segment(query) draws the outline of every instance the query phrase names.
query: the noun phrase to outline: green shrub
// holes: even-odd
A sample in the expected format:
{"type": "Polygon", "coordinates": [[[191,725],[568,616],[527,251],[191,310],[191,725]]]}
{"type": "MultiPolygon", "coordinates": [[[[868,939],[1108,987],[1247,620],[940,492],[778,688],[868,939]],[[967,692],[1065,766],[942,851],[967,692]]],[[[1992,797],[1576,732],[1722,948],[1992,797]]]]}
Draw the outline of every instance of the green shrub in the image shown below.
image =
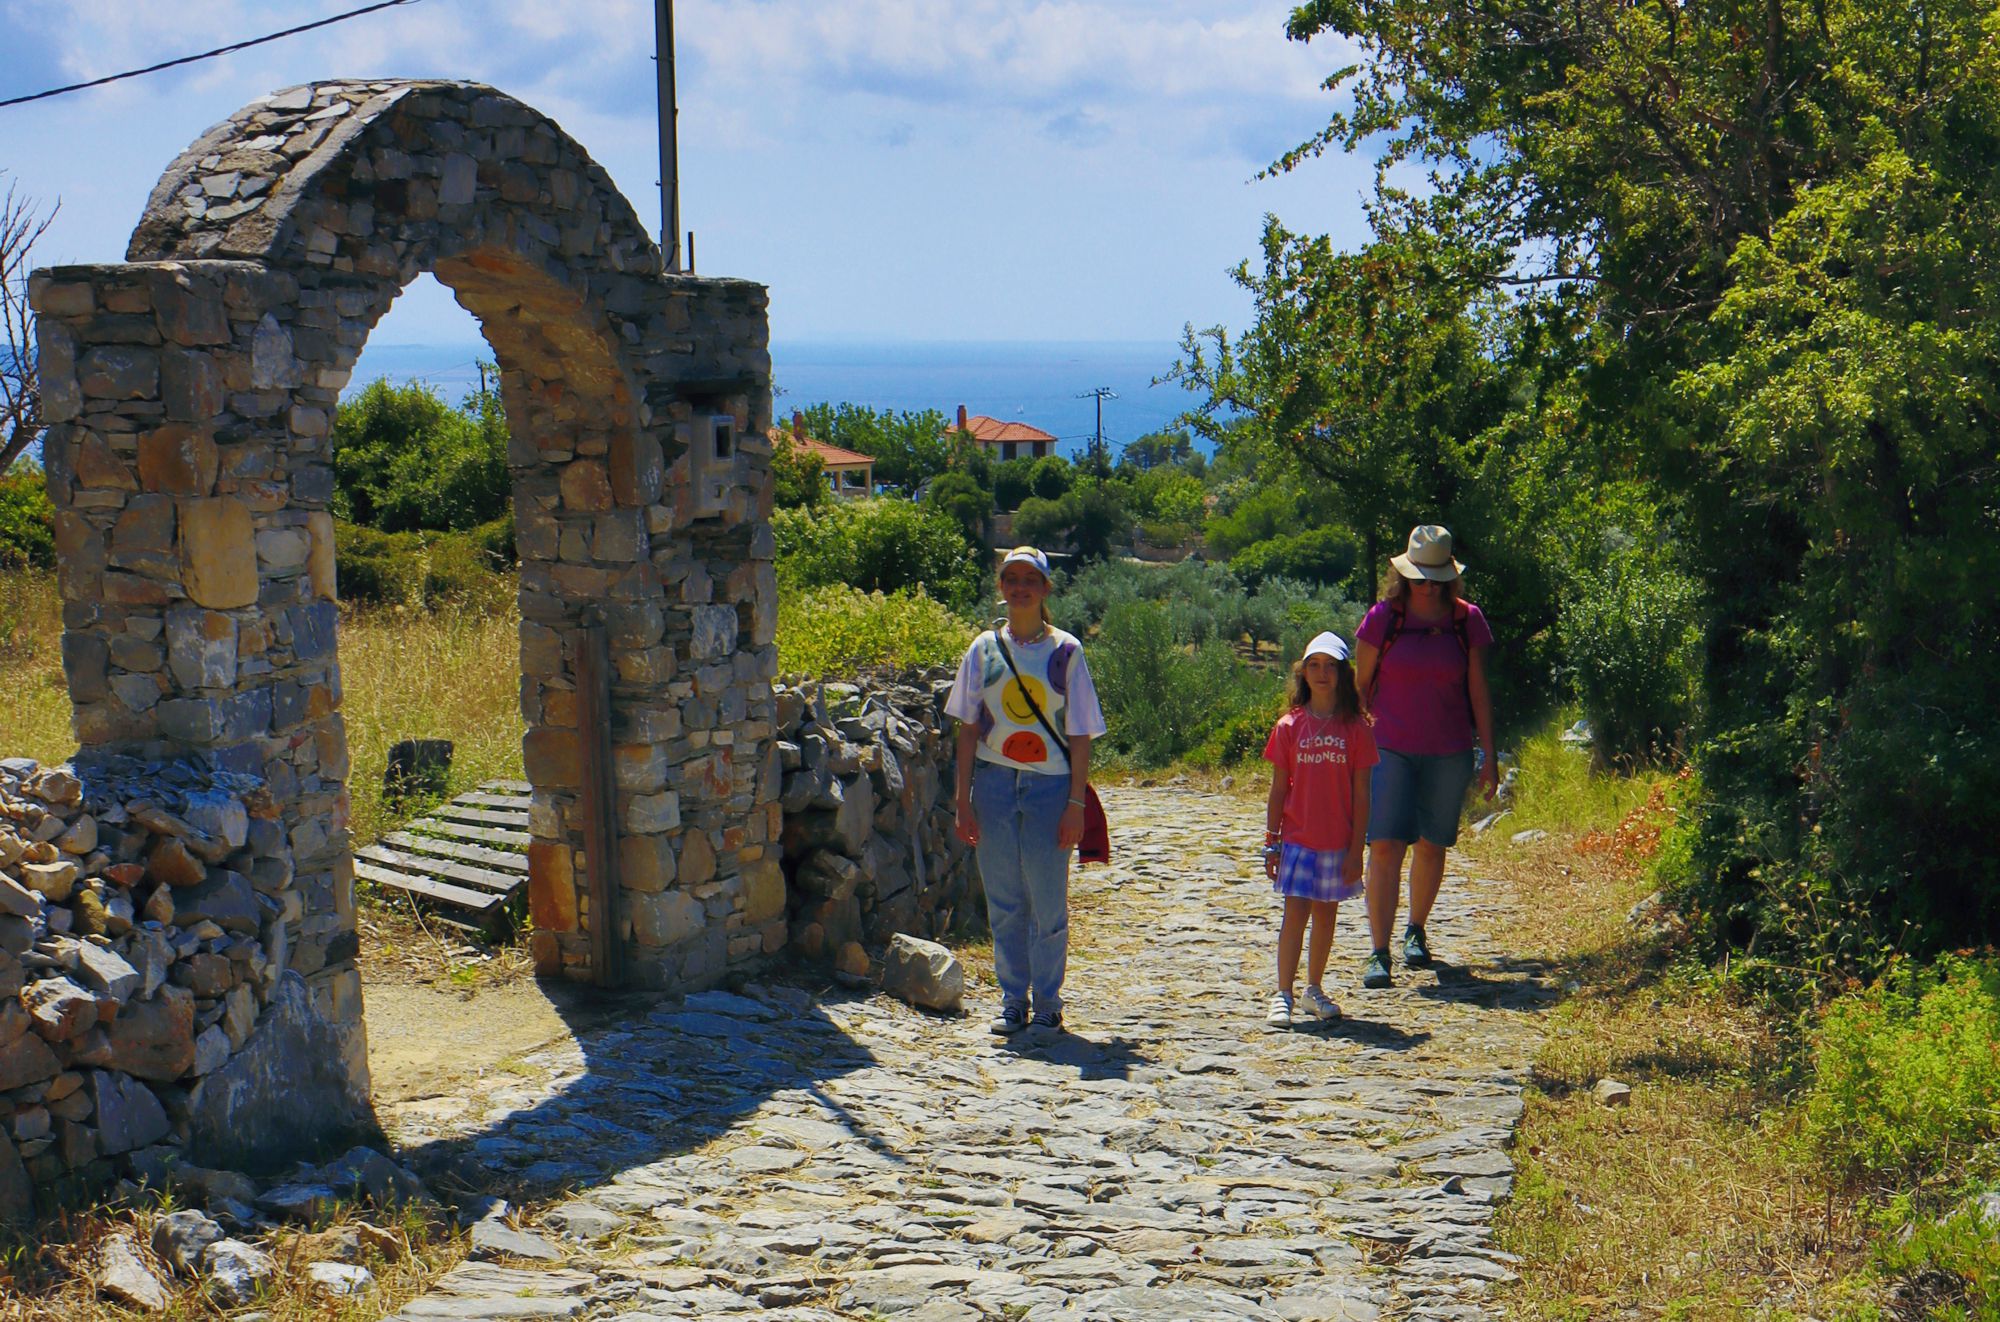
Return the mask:
{"type": "Polygon", "coordinates": [[[379,378],[353,399],[338,406],[333,428],[336,512],[353,522],[385,531],[466,530],[501,518],[509,508],[511,485],[506,463],[508,431],[498,394],[490,391],[468,396],[464,410],[454,409],[421,381],[397,386],[379,378]]]}
{"type": "Polygon", "coordinates": [[[778,511],[773,518],[780,572],[800,589],[838,584],[867,591],[893,592],[903,588],[920,588],[936,599],[959,609],[971,609],[986,597],[987,575],[982,556],[967,541],[962,527],[948,512],[897,498],[881,498],[835,505],[819,512],[778,511]]]}
{"type": "Polygon", "coordinates": [[[923,499],[924,508],[940,512],[953,520],[967,543],[976,548],[986,545],[996,499],[986,491],[970,473],[953,469],[937,477],[927,487],[923,499]]]}
{"type": "Polygon", "coordinates": [[[1799,1142],[1824,1169],[1846,1179],[1917,1180],[1963,1158],[1974,1146],[2000,1136],[2000,959],[1947,956],[1931,967],[1901,962],[1867,991],[1833,1002],[1815,1035],[1815,1073],[1802,1108],[1799,1142]]]}
{"type": "Polygon", "coordinates": [[[1692,719],[1697,672],[1699,590],[1696,582],[1656,555],[1630,549],[1578,570],[1578,578],[1560,600],[1557,631],[1563,657],[1583,709],[1590,722],[1596,751],[1606,761],[1620,765],[1659,757],[1675,746],[1692,719]]]}
{"type": "Polygon", "coordinates": [[[341,599],[350,603],[430,609],[451,606],[473,609],[504,609],[513,603],[518,589],[511,514],[465,532],[383,532],[342,521],[335,521],[336,568],[341,599]]]}
{"type": "Polygon", "coordinates": [[[1251,544],[1230,558],[1230,566],[1247,585],[1255,586],[1274,576],[1329,586],[1347,585],[1355,575],[1360,549],[1352,534],[1341,528],[1314,528],[1251,544]]]}
{"type": "Polygon", "coordinates": [[[995,464],[992,469],[993,501],[994,508],[1011,511],[1018,509],[1022,502],[1035,493],[1032,478],[1033,471],[1037,461],[1027,456],[995,464]]]}
{"type": "Polygon", "coordinates": [[[1033,495],[1045,499],[1059,499],[1070,491],[1075,482],[1075,469],[1065,457],[1051,454],[1033,462],[1029,477],[1033,495]]]}
{"type": "Polygon", "coordinates": [[[1189,754],[1245,709],[1262,704],[1274,681],[1241,665],[1227,645],[1215,639],[1190,648],[1177,635],[1170,610],[1161,603],[1134,601],[1113,606],[1087,647],[1089,662],[1107,718],[1106,745],[1143,766],[1161,766],[1189,754]]]}
{"type": "MultiPolygon", "coordinates": [[[[2000,1322],[2000,1236],[1976,1207],[1965,1207],[1942,1219],[1921,1219],[1887,1227],[1875,1247],[1877,1273],[1900,1284],[1903,1297],[1910,1302],[1922,1301],[1929,1317],[1967,1322],[2000,1322]]],[[[1898,1210],[1907,1212],[1907,1200],[1896,1200],[1905,1205],[1898,1210]]]]}
{"type": "Polygon", "coordinates": [[[30,566],[46,568],[54,565],[53,509],[47,493],[42,469],[30,461],[22,460],[0,478],[0,570],[30,566]]]}
{"type": "Polygon", "coordinates": [[[866,666],[957,665],[975,631],[963,618],[923,593],[906,588],[886,595],[833,584],[804,590],[780,592],[778,634],[780,672],[818,677],[847,675],[866,666]]]}

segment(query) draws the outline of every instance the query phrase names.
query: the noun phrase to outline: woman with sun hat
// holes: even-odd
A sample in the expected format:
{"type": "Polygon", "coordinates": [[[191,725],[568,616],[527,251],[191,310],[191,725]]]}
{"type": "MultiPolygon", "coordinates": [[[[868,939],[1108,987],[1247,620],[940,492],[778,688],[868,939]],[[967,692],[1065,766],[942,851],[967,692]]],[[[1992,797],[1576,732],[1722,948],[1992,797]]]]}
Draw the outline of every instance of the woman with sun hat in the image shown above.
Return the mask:
{"type": "Polygon", "coordinates": [[[1054,627],[1045,604],[1052,588],[1047,557],[1035,547],[1021,546],[1004,556],[998,582],[1007,618],[975,639],[965,655],[946,703],[946,712],[957,719],[957,836],[975,847],[985,892],[1002,1004],[990,1027],[997,1034],[1011,1034],[1026,1027],[1061,1028],[1067,948],[1067,890],[1070,855],[1084,835],[1091,741],[1107,729],[1078,638],[1054,627]]]}
{"type": "Polygon", "coordinates": [[[1356,670],[1360,694],[1371,714],[1380,757],[1371,776],[1366,891],[1372,950],[1362,978],[1364,988],[1391,985],[1390,942],[1408,853],[1410,908],[1402,945],[1405,964],[1422,968],[1433,963],[1426,925],[1441,884],[1447,850],[1456,843],[1459,819],[1475,767],[1489,799],[1497,785],[1491,705],[1484,660],[1494,637],[1481,610],[1461,596],[1463,566],[1453,558],[1451,533],[1440,525],[1421,525],[1411,531],[1405,553],[1392,558],[1381,599],[1367,613],[1357,631],[1356,670]],[[1484,760],[1474,759],[1475,740],[1484,760]]]}

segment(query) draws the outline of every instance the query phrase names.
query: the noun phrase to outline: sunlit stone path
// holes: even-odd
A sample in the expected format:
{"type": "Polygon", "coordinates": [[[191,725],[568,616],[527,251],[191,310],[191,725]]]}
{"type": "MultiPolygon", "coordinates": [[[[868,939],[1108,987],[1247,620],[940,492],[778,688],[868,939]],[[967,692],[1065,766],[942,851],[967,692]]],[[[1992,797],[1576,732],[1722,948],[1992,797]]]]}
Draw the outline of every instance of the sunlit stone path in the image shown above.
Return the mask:
{"type": "Polygon", "coordinates": [[[1487,1293],[1511,1274],[1488,1229],[1513,1172],[1506,1150],[1548,992],[1537,970],[1510,963],[1496,929],[1514,897],[1503,883],[1451,878],[1431,931],[1447,969],[1399,973],[1394,990],[1363,993],[1355,983],[1366,945],[1358,903],[1345,913],[1328,989],[1348,1011],[1339,1025],[1266,1029],[1276,908],[1258,865],[1262,805],[1245,799],[1156,786],[1107,794],[1120,861],[1076,880],[1069,1032],[999,1041],[983,1031],[994,991],[978,985],[965,1018],[936,1018],[881,996],[764,986],[692,997],[511,1064],[484,1091],[409,1104],[388,1118],[404,1146],[457,1153],[502,1184],[569,1187],[574,1195],[528,1225],[492,1220],[475,1230],[476,1257],[398,1319],[541,1317],[852,1319],[1328,1319],[1493,1317],[1487,1293]]]}

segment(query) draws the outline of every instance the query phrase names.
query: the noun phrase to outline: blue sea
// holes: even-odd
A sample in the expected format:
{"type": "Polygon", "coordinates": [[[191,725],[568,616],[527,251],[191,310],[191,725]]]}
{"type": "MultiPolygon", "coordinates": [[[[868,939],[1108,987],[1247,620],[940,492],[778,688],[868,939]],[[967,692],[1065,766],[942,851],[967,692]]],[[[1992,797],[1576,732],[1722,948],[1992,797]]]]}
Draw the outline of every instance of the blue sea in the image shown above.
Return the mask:
{"type": "MultiPolygon", "coordinates": [[[[1176,344],[1121,342],[1023,343],[1000,342],[886,343],[781,342],[773,346],[775,415],[782,420],[794,409],[821,402],[850,403],[892,412],[936,409],[951,418],[961,403],[969,413],[1028,423],[1059,437],[1059,453],[1081,455],[1097,426],[1097,402],[1084,393],[1105,386],[1117,395],[1103,402],[1102,426],[1112,456],[1127,441],[1168,428],[1196,399],[1174,383],[1151,384],[1169,370],[1179,354],[1176,344]]],[[[379,377],[425,381],[454,403],[478,385],[478,360],[491,358],[491,349],[477,341],[454,344],[369,344],[350,382],[349,394],[379,377]]]]}

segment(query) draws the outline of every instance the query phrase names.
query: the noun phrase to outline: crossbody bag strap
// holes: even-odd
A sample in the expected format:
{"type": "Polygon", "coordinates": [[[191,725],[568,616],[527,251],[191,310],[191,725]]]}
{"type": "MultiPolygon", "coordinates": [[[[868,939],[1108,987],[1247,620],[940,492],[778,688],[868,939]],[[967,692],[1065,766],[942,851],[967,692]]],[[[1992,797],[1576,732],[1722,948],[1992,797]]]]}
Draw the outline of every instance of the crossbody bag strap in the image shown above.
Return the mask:
{"type": "Polygon", "coordinates": [[[1044,730],[1062,751],[1067,762],[1069,758],[1069,748],[1067,742],[1057,734],[1037,703],[1032,693],[1024,682],[1008,647],[998,630],[993,630],[993,636],[1025,701],[1044,730]]]}

